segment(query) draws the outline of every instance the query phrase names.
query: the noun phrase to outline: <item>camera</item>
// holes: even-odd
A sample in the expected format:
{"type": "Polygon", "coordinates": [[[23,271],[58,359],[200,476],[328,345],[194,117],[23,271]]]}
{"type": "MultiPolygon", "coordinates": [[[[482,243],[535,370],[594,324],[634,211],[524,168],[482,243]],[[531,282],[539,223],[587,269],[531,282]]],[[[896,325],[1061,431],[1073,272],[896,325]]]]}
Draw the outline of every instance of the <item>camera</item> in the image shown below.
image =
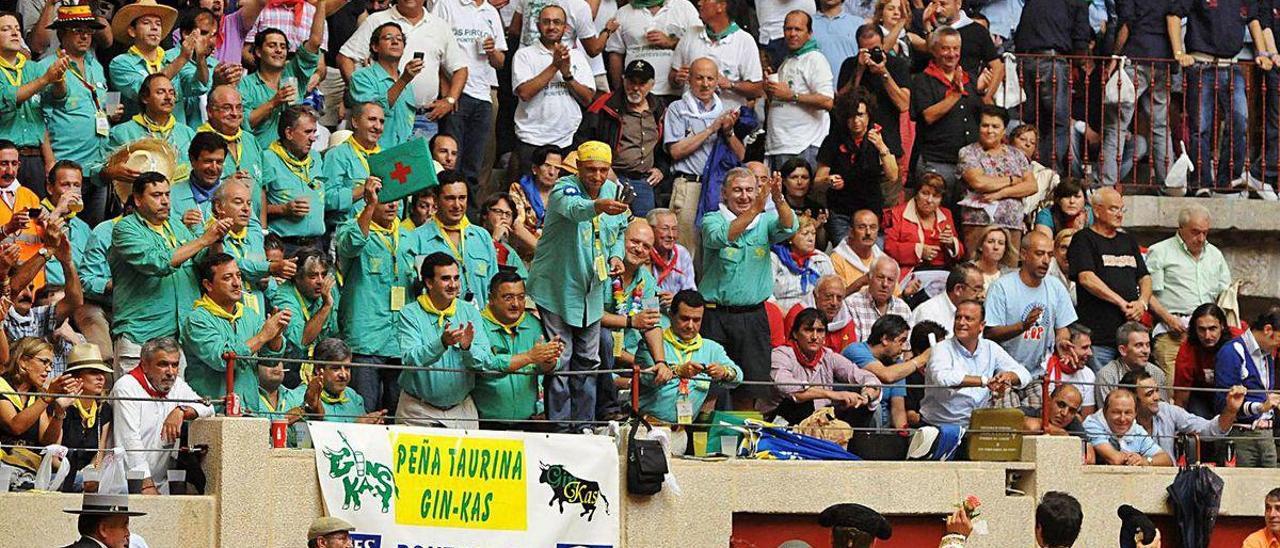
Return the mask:
{"type": "Polygon", "coordinates": [[[870,61],[875,64],[880,64],[885,62],[886,58],[885,52],[881,47],[877,46],[868,50],[868,56],[870,61]]]}

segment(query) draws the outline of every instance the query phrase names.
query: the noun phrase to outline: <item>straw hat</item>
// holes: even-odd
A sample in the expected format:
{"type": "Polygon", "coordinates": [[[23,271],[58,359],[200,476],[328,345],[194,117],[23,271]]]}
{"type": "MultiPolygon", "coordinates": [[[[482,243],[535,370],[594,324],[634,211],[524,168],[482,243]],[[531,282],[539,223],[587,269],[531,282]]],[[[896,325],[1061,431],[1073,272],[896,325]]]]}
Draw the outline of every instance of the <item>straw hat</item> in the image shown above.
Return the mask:
{"type": "Polygon", "coordinates": [[[102,372],[109,374],[113,373],[112,369],[104,360],[97,345],[90,343],[78,343],[73,346],[67,358],[65,373],[72,373],[84,370],[90,370],[102,372]]]}
{"type": "Polygon", "coordinates": [[[578,159],[578,151],[574,150],[563,156],[562,160],[558,163],[553,162],[550,164],[566,172],[574,175],[578,174],[578,169],[577,165],[578,159]]]}
{"type": "Polygon", "coordinates": [[[82,507],[78,509],[67,509],[62,511],[71,514],[112,515],[137,516],[145,516],[145,512],[130,511],[128,505],[129,496],[121,494],[110,494],[84,493],[82,501],[82,507]]]}
{"type": "Polygon", "coordinates": [[[137,18],[147,15],[155,15],[161,19],[161,35],[166,36],[171,33],[178,16],[177,10],[171,7],[158,4],[153,0],[138,0],[137,2],[123,6],[115,14],[111,22],[111,26],[114,38],[117,43],[128,45],[132,44],[133,39],[129,35],[127,30],[137,18]]]}
{"type": "Polygon", "coordinates": [[[341,129],[331,133],[329,137],[327,149],[333,148],[341,144],[353,135],[353,131],[346,129],[341,129]]]}
{"type": "MultiPolygon", "coordinates": [[[[105,169],[123,165],[140,172],[154,171],[163,174],[171,182],[179,180],[190,172],[190,167],[179,163],[177,153],[173,146],[163,139],[151,138],[143,138],[129,143],[116,150],[105,163],[105,169]]],[[[118,180],[112,180],[113,188],[121,203],[126,203],[132,192],[132,182],[118,180]]]]}
{"type": "Polygon", "coordinates": [[[96,30],[106,27],[92,13],[90,5],[86,4],[65,3],[59,6],[57,10],[56,19],[46,27],[49,29],[54,30],[66,27],[81,26],[86,26],[96,30]]]}

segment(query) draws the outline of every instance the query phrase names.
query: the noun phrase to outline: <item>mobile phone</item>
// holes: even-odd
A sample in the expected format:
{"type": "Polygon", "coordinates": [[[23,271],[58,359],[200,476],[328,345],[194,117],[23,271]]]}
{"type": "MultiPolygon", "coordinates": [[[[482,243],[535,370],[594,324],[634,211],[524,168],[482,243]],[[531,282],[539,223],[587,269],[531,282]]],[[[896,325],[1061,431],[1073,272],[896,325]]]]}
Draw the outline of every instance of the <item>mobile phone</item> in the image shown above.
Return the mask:
{"type": "Polygon", "coordinates": [[[618,199],[622,202],[631,205],[637,196],[634,187],[630,184],[622,181],[618,199]]]}
{"type": "Polygon", "coordinates": [[[423,60],[425,56],[425,52],[418,51],[420,52],[415,52],[413,55],[413,59],[421,61],[423,60]]]}
{"type": "Polygon", "coordinates": [[[38,208],[29,208],[27,211],[28,219],[34,220],[39,218],[42,213],[42,209],[37,207],[38,208]]]}

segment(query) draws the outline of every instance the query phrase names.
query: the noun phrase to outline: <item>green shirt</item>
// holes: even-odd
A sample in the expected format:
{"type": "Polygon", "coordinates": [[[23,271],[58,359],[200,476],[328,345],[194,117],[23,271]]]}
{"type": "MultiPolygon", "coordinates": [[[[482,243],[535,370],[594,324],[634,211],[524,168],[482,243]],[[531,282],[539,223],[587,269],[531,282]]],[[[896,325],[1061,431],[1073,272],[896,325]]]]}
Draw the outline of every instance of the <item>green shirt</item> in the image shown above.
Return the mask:
{"type": "MultiPolygon", "coordinates": [[[[85,181],[93,181],[103,165],[106,151],[107,135],[97,133],[97,115],[106,98],[107,84],[103,68],[95,54],[91,52],[85,56],[85,73],[77,77],[80,69],[73,66],[66,75],[67,95],[61,99],[48,95],[42,103],[42,115],[46,126],[57,130],[49,133],[50,142],[55,158],[72,160],[80,164],[85,172],[85,181]]],[[[59,57],[55,55],[49,55],[40,61],[43,71],[59,57]]]]}
{"type": "Polygon", "coordinates": [[[249,174],[254,182],[251,192],[255,210],[261,210],[261,200],[260,191],[262,183],[262,163],[264,146],[260,145],[251,131],[243,130],[239,139],[235,142],[228,140],[229,152],[225,159],[222,177],[224,179],[232,175],[237,171],[243,170],[249,174]]]}
{"type": "Polygon", "coordinates": [[[339,333],[338,317],[340,312],[338,288],[333,287],[333,307],[318,335],[311,345],[303,343],[305,324],[323,307],[323,299],[317,298],[312,300],[301,294],[291,280],[278,287],[271,297],[272,306],[291,312],[292,318],[284,332],[286,357],[300,359],[310,357],[310,348],[316,342],[326,338],[337,337],[339,333]]]}
{"type": "Polygon", "coordinates": [[[369,170],[366,166],[367,158],[362,160],[361,156],[350,143],[345,141],[325,152],[323,169],[326,181],[326,223],[330,226],[335,226],[351,218],[360,208],[356,208],[352,198],[352,190],[356,185],[364,183],[369,176],[369,170]]]}
{"type": "MultiPolygon", "coordinates": [[[[109,86],[111,90],[120,92],[126,118],[139,113],[139,94],[141,83],[151,72],[143,58],[127,51],[114,57],[109,64],[109,86]]],[[[180,69],[176,78],[172,79],[176,94],[174,114],[180,125],[187,125],[187,116],[184,105],[184,99],[188,97],[196,98],[210,92],[213,70],[209,70],[207,82],[200,82],[196,77],[195,65],[190,60],[180,69]]],[[[174,48],[164,52],[163,65],[167,65],[180,55],[180,48],[174,48]]],[[[186,159],[186,148],[180,150],[181,158],[186,159]]]]}
{"type": "Polygon", "coordinates": [[[1182,238],[1176,234],[1171,237],[1152,245],[1149,249],[1145,261],[1151,276],[1152,292],[1169,312],[1180,315],[1189,315],[1202,303],[1216,302],[1218,297],[1231,283],[1230,269],[1221,251],[1211,243],[1206,241],[1198,259],[1191,254],[1182,238]]]}
{"type": "Polygon", "coordinates": [[[513,356],[529,351],[543,336],[541,322],[531,314],[525,313],[511,332],[501,325],[486,318],[476,328],[484,330],[491,347],[491,359],[483,366],[487,370],[504,373],[499,375],[488,373],[476,376],[472,396],[481,419],[524,420],[537,413],[539,376],[532,374],[538,370],[537,365],[529,365],[519,370],[519,373],[506,373],[513,356]]]}
{"type": "MultiPolygon", "coordinates": [[[[637,270],[630,283],[623,289],[620,302],[612,287],[614,277],[610,279],[610,283],[602,288],[604,292],[605,310],[610,313],[626,316],[634,316],[646,309],[658,309],[657,282],[650,269],[646,266],[640,266],[637,270]]],[[[623,329],[623,350],[632,354],[637,354],[638,348],[642,340],[642,335],[637,329],[623,329]]],[[[663,328],[668,323],[665,316],[661,316],[663,328]]]]}
{"type": "MultiPolygon", "coordinates": [[[[192,188],[193,182],[187,177],[173,183],[170,189],[170,220],[176,223],[182,223],[183,217],[187,210],[195,209],[201,211],[202,219],[206,222],[213,218],[212,205],[212,194],[221,183],[220,180],[215,186],[202,196],[197,197],[197,191],[192,188]]],[[[202,232],[204,227],[200,227],[194,230],[202,232]]]]}
{"type": "Polygon", "coordinates": [[[112,151],[139,139],[152,137],[165,140],[174,147],[179,165],[189,166],[188,153],[191,141],[195,134],[194,130],[181,122],[175,122],[174,127],[167,132],[159,133],[153,133],[134,120],[130,119],[111,128],[107,150],[112,151]]]}
{"type": "Polygon", "coordinates": [[[136,213],[124,217],[113,227],[108,259],[113,284],[112,298],[114,314],[112,328],[113,336],[126,336],[135,343],[141,344],[155,337],[176,335],[200,293],[192,259],[175,268],[170,265],[174,250],[196,238],[184,225],[166,220],[163,225],[166,236],[154,230],[136,213]]]}
{"type": "MultiPolygon", "coordinates": [[[[304,405],[307,386],[303,385],[290,389],[282,385],[277,388],[277,401],[274,407],[270,403],[267,393],[254,381],[254,392],[237,392],[241,402],[242,410],[253,416],[271,420],[280,419],[286,419],[288,411],[304,405]]],[[[288,447],[296,447],[300,421],[289,426],[286,443],[288,447]]]]}
{"type": "Polygon", "coordinates": [[[270,264],[265,255],[264,240],[261,227],[256,217],[251,217],[248,225],[243,233],[239,236],[229,233],[224,238],[222,244],[223,252],[232,255],[235,259],[241,271],[246,291],[252,290],[265,304],[265,295],[261,287],[263,281],[270,276],[270,264]]]}
{"type": "Polygon", "coordinates": [[[761,304],[771,296],[773,285],[770,245],[788,239],[798,228],[797,219],[793,216],[791,226],[781,226],[776,212],[764,212],[759,214],[754,225],[746,230],[732,243],[728,239],[730,220],[718,211],[704,215],[702,226],[702,246],[703,276],[698,288],[709,302],[731,306],[748,306],[761,304]]]}
{"type": "Polygon", "coordinates": [[[413,259],[406,244],[409,232],[396,225],[397,236],[372,231],[366,236],[353,218],[338,227],[335,244],[344,279],[341,293],[343,302],[360,304],[341,308],[339,316],[339,324],[353,353],[385,357],[400,357],[400,349],[396,334],[400,310],[392,308],[393,287],[400,287],[400,296],[407,301],[400,306],[407,306],[409,289],[416,278],[413,259]]]}
{"type": "MultiPolygon", "coordinates": [[[[287,105],[276,106],[256,128],[250,125],[251,112],[274,97],[278,89],[270,86],[263,81],[258,71],[244,76],[238,85],[243,101],[245,114],[244,119],[244,128],[253,132],[259,144],[265,147],[279,138],[278,129],[279,118],[287,105]]],[[[295,77],[298,83],[297,96],[294,103],[300,102],[306,85],[317,68],[318,54],[310,52],[306,47],[299,47],[285,66],[280,76],[280,82],[289,77],[295,77]]]]}
{"type": "MultiPolygon", "coordinates": [[[[234,322],[216,315],[205,307],[195,307],[187,317],[181,331],[181,345],[187,361],[185,379],[196,393],[209,399],[224,396],[226,363],[221,356],[226,352],[233,352],[238,356],[279,356],[282,351],[272,351],[266,344],[257,352],[252,352],[247,345],[248,340],[257,335],[263,327],[265,319],[263,311],[265,305],[251,292],[245,291],[242,300],[242,316],[234,322]]],[[[235,368],[235,393],[255,393],[258,385],[256,372],[259,361],[252,359],[237,360],[235,368]]]]}
{"type": "Polygon", "coordinates": [[[680,353],[669,341],[664,340],[664,350],[667,360],[673,368],[681,364],[691,362],[704,365],[715,363],[729,368],[734,372],[728,381],[715,381],[705,373],[701,373],[683,382],[679,378],[675,378],[660,386],[654,386],[654,374],[643,374],[641,378],[641,390],[639,401],[642,413],[650,414],[668,423],[677,423],[679,418],[678,402],[683,399],[690,400],[692,412],[696,416],[713,385],[717,387],[732,388],[739,385],[743,376],[742,369],[730,359],[722,346],[715,341],[703,338],[701,347],[689,354],[680,353]],[[682,384],[687,388],[683,391],[682,384]]]}
{"type": "Polygon", "coordinates": [[[471,224],[462,232],[461,247],[456,254],[446,236],[437,223],[429,221],[413,230],[409,237],[408,246],[412,255],[416,257],[422,257],[437,252],[449,254],[458,261],[461,272],[461,285],[460,294],[463,299],[475,304],[477,308],[486,306],[489,281],[497,271],[497,260],[491,237],[485,229],[477,225],[471,224]]]}
{"type": "Polygon", "coordinates": [[[418,301],[414,300],[406,304],[400,315],[398,327],[402,361],[404,365],[449,369],[455,371],[435,371],[403,370],[399,377],[399,384],[406,393],[435,407],[448,408],[461,403],[471,392],[475,384],[474,370],[481,370],[490,360],[490,347],[479,311],[472,304],[456,299],[456,312],[452,317],[442,318],[426,311],[418,301]],[[458,328],[469,322],[475,327],[475,335],[469,350],[463,350],[455,346],[446,347],[442,344],[441,335],[446,327],[458,328]]]}
{"type": "Polygon", "coordinates": [[[20,147],[37,147],[43,142],[46,128],[42,112],[42,101],[54,99],[52,86],[40,90],[25,101],[18,103],[17,94],[20,87],[38,79],[46,72],[47,63],[27,60],[21,70],[15,72],[8,69],[0,69],[3,76],[0,80],[0,138],[10,140],[20,147]]]}
{"type": "Polygon", "coordinates": [[[107,285],[111,279],[111,271],[107,260],[111,247],[114,227],[124,217],[118,217],[100,222],[92,231],[84,249],[83,262],[84,268],[78,271],[86,297],[91,297],[109,304],[111,296],[107,291],[107,285]]]}
{"type": "Polygon", "coordinates": [[[381,66],[376,63],[355,71],[352,75],[347,97],[349,107],[359,103],[368,102],[379,104],[384,110],[385,121],[382,134],[378,144],[384,148],[390,148],[408,141],[412,136],[416,113],[411,86],[405,88],[400,94],[394,104],[389,104],[389,90],[394,85],[396,77],[391,75],[381,66]]]}
{"type": "MultiPolygon", "coordinates": [[[[85,267],[85,250],[91,237],[92,230],[84,221],[73,215],[65,221],[64,230],[70,240],[73,264],[79,277],[83,280],[82,272],[85,267]]],[[[52,285],[65,285],[62,264],[50,253],[45,266],[46,283],[52,285]]]]}
{"type": "Polygon", "coordinates": [[[321,400],[325,414],[323,420],[333,422],[353,423],[362,415],[366,414],[363,398],[352,388],[347,387],[339,397],[333,398],[326,393],[322,393],[321,400]]]}
{"type": "MultiPolygon", "coordinates": [[[[598,275],[597,266],[602,266],[607,273],[609,259],[623,256],[622,235],[627,216],[596,214],[594,202],[577,176],[571,175],[560,179],[552,190],[546,210],[543,229],[530,271],[530,295],[537,305],[558,315],[570,326],[583,327],[599,321],[603,314],[603,287],[608,283],[598,275]]],[[[618,196],[619,188],[613,181],[606,181],[600,191],[601,196],[618,196]]]]}
{"type": "Polygon", "coordinates": [[[326,179],[323,172],[322,160],[318,154],[312,151],[308,152],[311,162],[307,168],[299,173],[295,173],[277,153],[267,149],[263,156],[263,170],[268,204],[283,204],[298,198],[308,199],[310,211],[300,219],[286,215],[268,219],[269,231],[283,237],[316,237],[325,234],[324,216],[326,207],[325,196],[326,179]]]}
{"type": "MultiPolygon", "coordinates": [[[[194,61],[188,62],[180,72],[179,77],[185,89],[189,88],[195,93],[183,93],[181,98],[177,101],[174,113],[180,123],[184,123],[193,128],[200,126],[205,122],[206,110],[202,101],[212,88],[212,79],[218,60],[211,55],[205,59],[208,69],[208,79],[205,83],[198,80],[194,61]]],[[[180,50],[178,46],[166,52],[166,62],[176,57],[180,50]]]]}

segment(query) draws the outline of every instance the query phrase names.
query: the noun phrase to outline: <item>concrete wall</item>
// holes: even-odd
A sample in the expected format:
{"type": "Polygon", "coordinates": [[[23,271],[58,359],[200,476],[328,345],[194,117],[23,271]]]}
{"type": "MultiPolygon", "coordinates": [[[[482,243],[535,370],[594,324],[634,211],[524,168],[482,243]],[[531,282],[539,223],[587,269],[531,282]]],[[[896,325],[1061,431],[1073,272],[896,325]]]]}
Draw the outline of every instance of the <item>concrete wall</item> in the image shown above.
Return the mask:
{"type": "MultiPolygon", "coordinates": [[[[1169,514],[1163,490],[1174,478],[1175,470],[1080,465],[1080,444],[1075,438],[1025,437],[1021,463],[782,462],[741,460],[715,463],[680,460],[671,461],[681,492],[666,490],[654,497],[623,497],[623,547],[724,547],[730,537],[733,513],[816,514],[834,502],[859,502],[891,515],[944,515],[966,494],[982,498],[992,534],[972,539],[973,548],[1027,546],[1033,534],[1034,507],[1039,493],[1057,489],[1071,493],[1083,502],[1086,514],[1085,527],[1077,546],[1112,546],[1119,523],[1113,510],[1125,502],[1151,514],[1169,514]],[[1005,486],[1011,475],[1019,476],[1015,486],[1028,495],[1006,496],[1005,486]],[[694,516],[698,527],[684,527],[694,516]]],[[[131,525],[154,547],[294,547],[302,545],[308,523],[322,512],[312,450],[275,450],[268,447],[268,422],[263,419],[214,418],[195,421],[191,442],[209,446],[205,464],[210,492],[204,496],[162,497],[131,496],[131,505],[150,513],[134,520],[131,525]]],[[[21,510],[22,520],[9,513],[0,547],[33,545],[16,539],[42,539],[34,545],[63,545],[74,540],[74,517],[59,510],[79,506],[79,496],[48,493],[0,494],[0,508],[21,510]]],[[[1264,494],[1280,483],[1280,470],[1218,469],[1225,482],[1221,514],[1233,516],[1260,516],[1264,494]]]]}

